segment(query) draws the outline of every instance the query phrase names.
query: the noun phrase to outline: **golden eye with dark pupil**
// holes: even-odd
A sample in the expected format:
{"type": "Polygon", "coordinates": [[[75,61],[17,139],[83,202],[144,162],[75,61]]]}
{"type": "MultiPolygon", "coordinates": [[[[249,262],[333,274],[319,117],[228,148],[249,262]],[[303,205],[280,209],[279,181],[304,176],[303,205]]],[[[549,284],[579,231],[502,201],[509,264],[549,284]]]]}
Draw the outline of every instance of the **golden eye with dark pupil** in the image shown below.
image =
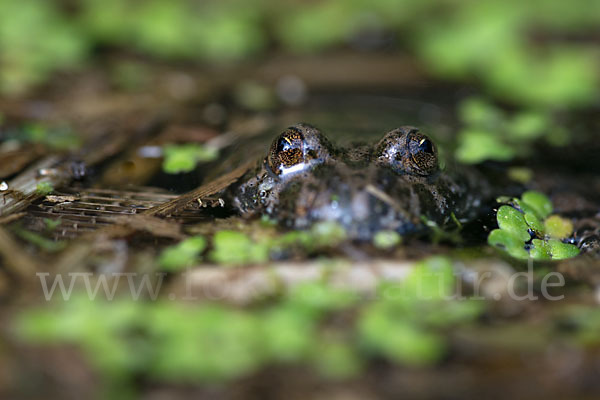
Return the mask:
{"type": "Polygon", "coordinates": [[[434,174],[439,168],[436,147],[434,143],[425,135],[420,133],[417,128],[410,126],[404,126],[387,132],[384,136],[376,145],[374,154],[376,163],[390,168],[396,173],[400,175],[408,174],[422,176],[428,176],[434,174]]]}
{"type": "Polygon", "coordinates": [[[428,174],[437,169],[438,164],[435,147],[429,138],[419,133],[411,133],[408,138],[408,147],[409,153],[413,162],[417,168],[416,173],[421,174],[428,174]]]}
{"type": "Polygon", "coordinates": [[[278,175],[282,173],[284,168],[289,168],[303,161],[304,157],[304,138],[302,134],[298,129],[290,128],[283,132],[272,144],[269,152],[267,161],[271,170],[278,175]]]}

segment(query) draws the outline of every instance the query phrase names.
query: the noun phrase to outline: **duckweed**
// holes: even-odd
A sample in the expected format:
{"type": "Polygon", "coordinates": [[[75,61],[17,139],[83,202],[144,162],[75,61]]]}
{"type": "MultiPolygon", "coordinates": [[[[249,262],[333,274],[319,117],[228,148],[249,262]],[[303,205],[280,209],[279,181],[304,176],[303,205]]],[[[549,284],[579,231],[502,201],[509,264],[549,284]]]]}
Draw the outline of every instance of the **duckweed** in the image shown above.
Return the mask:
{"type": "Polygon", "coordinates": [[[497,248],[518,259],[551,260],[558,260],[573,257],[580,253],[577,246],[562,241],[572,234],[573,226],[571,222],[557,215],[551,215],[553,208],[551,201],[542,193],[527,190],[519,199],[503,199],[511,205],[502,205],[497,211],[497,220],[499,228],[492,231],[488,237],[488,243],[492,246],[497,248]]]}
{"type": "Polygon", "coordinates": [[[309,231],[294,231],[286,233],[273,240],[271,244],[272,248],[288,248],[296,246],[300,246],[305,252],[311,253],[317,250],[336,246],[343,242],[347,237],[346,231],[339,223],[332,221],[323,221],[314,224],[309,231]]]}
{"type": "Polygon", "coordinates": [[[51,194],[54,190],[54,188],[51,182],[45,181],[41,181],[43,182],[39,182],[36,186],[36,193],[41,196],[45,196],[51,194]]]}
{"type": "Polygon", "coordinates": [[[314,224],[311,228],[310,232],[313,240],[322,245],[327,246],[334,246],[340,243],[346,239],[347,235],[345,229],[339,223],[332,221],[322,221],[314,224]]]}
{"type": "MultiPolygon", "coordinates": [[[[514,1],[466,2],[454,5],[451,13],[438,13],[444,2],[439,0],[405,2],[399,14],[396,3],[385,0],[369,1],[329,0],[309,5],[293,2],[280,3],[269,1],[252,4],[240,1],[200,4],[186,0],[163,2],[156,0],[141,2],[118,0],[82,0],[75,12],[42,0],[5,0],[0,6],[0,42],[7,62],[0,65],[1,92],[18,93],[49,78],[52,72],[62,68],[71,69],[82,64],[92,56],[91,50],[101,45],[144,53],[159,59],[175,60],[230,61],[264,52],[272,44],[279,44],[280,50],[303,53],[320,51],[349,43],[358,46],[378,47],[388,42],[383,38],[399,35],[406,39],[395,45],[400,51],[411,51],[421,65],[441,78],[477,81],[486,93],[515,104],[550,109],[593,104],[598,94],[598,78],[593,45],[556,39],[575,32],[583,34],[594,30],[598,23],[598,9],[594,2],[580,1],[566,5],[559,1],[522,3],[514,1]],[[542,43],[530,40],[530,24],[553,34],[542,43]],[[373,42],[360,40],[363,31],[385,33],[373,42]],[[133,22],[127,15],[137,15],[133,22]]],[[[514,122],[514,131],[524,135],[538,135],[540,120],[525,117],[514,122]]]]}
{"type": "Polygon", "coordinates": [[[570,258],[574,257],[578,255],[580,251],[578,247],[572,244],[566,243],[556,239],[551,239],[547,241],[550,251],[549,251],[551,258],[557,260],[570,258]]]}
{"type": "Polygon", "coordinates": [[[212,147],[198,144],[185,144],[183,145],[167,145],[164,149],[164,158],[162,166],[164,172],[171,174],[173,174],[189,172],[195,169],[198,162],[206,162],[214,160],[218,157],[218,150],[212,147]]]}
{"type": "Polygon", "coordinates": [[[529,183],[533,177],[533,172],[531,169],[523,167],[509,167],[508,171],[508,176],[513,180],[520,183],[525,184],[529,183]]]}
{"type": "Polygon", "coordinates": [[[288,297],[289,304],[293,306],[296,310],[308,315],[318,316],[330,312],[344,309],[356,304],[358,297],[355,293],[349,290],[329,287],[325,282],[309,282],[297,286],[289,292],[288,297]]]}
{"type": "Polygon", "coordinates": [[[396,362],[414,365],[424,365],[431,364],[441,359],[445,349],[445,344],[441,336],[426,331],[395,316],[388,307],[381,305],[375,305],[365,310],[359,322],[358,331],[365,347],[370,351],[396,362]]]}
{"type": "Polygon", "coordinates": [[[552,215],[545,219],[544,224],[544,229],[547,235],[553,238],[558,239],[562,238],[567,237],[573,233],[573,225],[570,221],[563,218],[557,215],[552,215]]]}
{"type": "Polygon", "coordinates": [[[432,328],[441,328],[472,321],[482,313],[484,304],[470,300],[458,301],[449,300],[455,291],[456,278],[450,261],[444,257],[433,257],[418,263],[402,283],[383,282],[377,290],[382,301],[371,303],[361,310],[357,327],[362,344],[368,352],[393,361],[413,365],[428,365],[440,360],[446,352],[446,344],[444,338],[432,328]]]}
{"type": "Polygon", "coordinates": [[[33,0],[21,1],[8,0],[0,2],[0,48],[2,46],[3,60],[0,64],[0,92],[7,94],[20,94],[34,84],[42,83],[53,72],[60,68],[77,66],[87,55],[89,43],[85,35],[81,35],[75,26],[66,15],[62,14],[56,4],[50,2],[33,0]]]}
{"type": "Polygon", "coordinates": [[[403,297],[410,300],[434,300],[436,301],[443,300],[454,294],[455,286],[455,279],[453,265],[447,257],[435,256],[427,259],[416,264],[409,275],[402,283],[403,297]]]}
{"type": "Polygon", "coordinates": [[[517,204],[532,207],[539,219],[547,218],[553,210],[553,206],[549,198],[543,194],[535,191],[526,191],[521,197],[521,201],[517,204]]]}
{"type": "Polygon", "coordinates": [[[505,231],[522,241],[526,241],[530,240],[529,227],[524,217],[523,213],[508,205],[502,205],[497,212],[497,221],[500,229],[505,231]]]}
{"type": "Polygon", "coordinates": [[[524,247],[524,241],[518,238],[513,235],[508,231],[500,229],[496,229],[489,233],[488,242],[490,245],[505,251],[510,255],[515,258],[522,259],[526,259],[530,256],[524,247]]]}
{"type": "Polygon", "coordinates": [[[484,302],[457,301],[446,298],[454,281],[450,262],[444,258],[438,257],[419,262],[406,281],[394,284],[407,294],[403,299],[384,295],[392,283],[382,283],[376,299],[366,300],[350,290],[333,287],[326,281],[304,283],[285,293],[273,303],[244,309],[210,303],[186,304],[164,300],[145,302],[118,297],[111,301],[91,300],[83,294],[73,296],[70,300],[23,312],[16,321],[15,334],[23,340],[35,343],[65,343],[78,345],[108,387],[127,386],[132,394],[135,380],[141,377],[149,377],[162,382],[226,382],[246,376],[270,364],[278,363],[310,365],[328,379],[345,379],[355,376],[371,358],[382,358],[404,365],[430,365],[440,360],[446,352],[446,337],[441,331],[451,325],[473,321],[483,312],[484,302]],[[331,324],[341,314],[346,322],[331,324]],[[417,290],[421,285],[424,289],[425,297],[417,290]],[[445,289],[440,292],[439,281],[445,289]]]}
{"type": "Polygon", "coordinates": [[[529,228],[533,230],[536,234],[543,234],[543,233],[545,229],[544,225],[536,215],[536,213],[532,212],[527,212],[524,214],[524,218],[529,228]]]}
{"type": "Polygon", "coordinates": [[[268,242],[264,241],[253,241],[244,233],[234,231],[224,230],[216,233],[213,238],[213,249],[209,255],[212,260],[217,263],[231,266],[255,263],[263,263],[269,261],[269,253],[270,247],[268,242]]]}
{"type": "Polygon", "coordinates": [[[384,230],[385,231],[380,231],[375,234],[373,238],[373,245],[380,249],[390,249],[396,246],[401,243],[401,237],[398,233],[394,231],[384,230]]]}
{"type": "Polygon", "coordinates": [[[531,257],[536,260],[548,260],[552,259],[552,254],[548,242],[538,239],[532,239],[532,242],[529,251],[531,257]]]}
{"type": "Polygon", "coordinates": [[[312,351],[313,339],[317,333],[317,325],[315,320],[308,314],[299,311],[293,306],[282,306],[266,311],[263,315],[262,322],[265,336],[266,350],[270,358],[279,362],[299,362],[306,358],[312,351]]]}
{"type": "MultiPolygon", "coordinates": [[[[509,114],[485,99],[479,98],[467,98],[461,102],[458,112],[464,126],[458,136],[458,146],[456,150],[456,157],[461,161],[467,163],[478,163],[486,160],[507,161],[518,156],[525,156],[530,153],[533,142],[544,137],[550,144],[561,127],[551,116],[549,112],[536,109],[522,109],[509,114]]],[[[529,174],[523,174],[521,169],[518,179],[526,178],[529,174]]]]}
{"type": "Polygon", "coordinates": [[[512,159],[516,154],[515,149],[511,146],[502,142],[501,140],[487,131],[471,129],[465,129],[460,132],[458,139],[459,144],[456,153],[456,158],[465,163],[478,163],[487,160],[506,161],[512,159]]]}
{"type": "Polygon", "coordinates": [[[171,246],[162,251],[159,258],[159,266],[166,271],[176,271],[181,269],[190,267],[195,263],[199,261],[199,256],[206,247],[206,240],[200,236],[196,236],[184,240],[175,246],[171,246]]]}
{"type": "MultiPolygon", "coordinates": [[[[252,238],[245,233],[231,230],[225,230],[216,232],[212,239],[213,247],[209,254],[209,258],[217,263],[229,266],[237,266],[247,264],[267,262],[272,257],[277,258],[296,251],[300,251],[304,254],[314,254],[322,250],[337,246],[347,238],[346,232],[342,226],[334,222],[321,222],[313,225],[310,230],[301,230],[275,235],[267,231],[252,238]]],[[[263,228],[268,228],[272,226],[269,222],[262,221],[263,228]]]]}

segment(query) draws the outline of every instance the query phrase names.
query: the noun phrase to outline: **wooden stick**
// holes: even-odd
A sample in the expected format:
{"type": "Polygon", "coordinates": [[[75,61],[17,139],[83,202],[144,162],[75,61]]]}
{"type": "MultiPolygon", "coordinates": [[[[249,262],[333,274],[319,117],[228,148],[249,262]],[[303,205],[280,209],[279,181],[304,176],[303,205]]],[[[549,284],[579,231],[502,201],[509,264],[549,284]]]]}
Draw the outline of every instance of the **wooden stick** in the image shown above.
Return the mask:
{"type": "Polygon", "coordinates": [[[193,202],[204,197],[212,195],[222,190],[234,182],[250,169],[254,162],[249,162],[222,176],[174,199],[154,207],[153,207],[143,213],[145,214],[159,216],[168,216],[180,211],[193,202]]]}

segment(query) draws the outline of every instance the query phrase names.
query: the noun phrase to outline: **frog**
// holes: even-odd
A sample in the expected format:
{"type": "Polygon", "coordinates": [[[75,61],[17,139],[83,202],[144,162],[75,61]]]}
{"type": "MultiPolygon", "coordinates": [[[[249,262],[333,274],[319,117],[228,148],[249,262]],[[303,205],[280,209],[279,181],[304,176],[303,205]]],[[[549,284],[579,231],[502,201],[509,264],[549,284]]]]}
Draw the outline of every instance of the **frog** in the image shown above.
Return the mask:
{"type": "Polygon", "coordinates": [[[242,177],[234,189],[232,203],[235,210],[246,219],[258,216],[271,220],[288,229],[307,229],[318,223],[333,222],[343,227],[350,239],[369,241],[380,231],[393,231],[403,236],[422,236],[434,226],[444,229],[453,229],[476,218],[491,195],[490,185],[476,172],[462,168],[451,168],[441,164],[437,147],[433,140],[414,126],[401,126],[385,133],[375,143],[353,142],[346,146],[335,145],[319,128],[307,123],[298,123],[289,127],[274,138],[266,153],[250,171],[242,177]]]}

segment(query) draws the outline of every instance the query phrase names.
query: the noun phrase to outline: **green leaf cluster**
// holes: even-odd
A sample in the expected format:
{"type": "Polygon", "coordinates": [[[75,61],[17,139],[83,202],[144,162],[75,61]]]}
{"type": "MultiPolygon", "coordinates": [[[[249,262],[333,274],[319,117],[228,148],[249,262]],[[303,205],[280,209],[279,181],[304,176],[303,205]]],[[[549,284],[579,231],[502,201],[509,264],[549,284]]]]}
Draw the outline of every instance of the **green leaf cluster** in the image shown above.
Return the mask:
{"type": "Polygon", "coordinates": [[[334,247],[346,240],[347,235],[345,230],[340,224],[330,221],[316,223],[308,230],[297,230],[274,236],[261,236],[253,238],[244,233],[235,231],[225,230],[217,232],[213,238],[213,248],[209,255],[212,261],[221,264],[231,266],[267,262],[272,254],[277,254],[298,251],[311,254],[323,249],[334,247]]]}
{"type": "Polygon", "coordinates": [[[462,125],[458,135],[456,154],[458,160],[467,163],[478,163],[486,160],[507,161],[518,156],[524,157],[531,152],[531,146],[541,139],[553,144],[563,144],[569,137],[564,130],[551,116],[549,112],[538,109],[521,110],[509,114],[485,99],[473,97],[462,101],[458,110],[462,125]]]}
{"type": "Polygon", "coordinates": [[[511,256],[518,259],[551,260],[559,260],[573,257],[579,254],[579,249],[575,245],[563,242],[574,230],[571,222],[557,215],[550,215],[554,209],[551,202],[544,194],[533,191],[527,191],[519,199],[515,198],[510,201],[511,205],[502,205],[497,212],[497,220],[499,228],[492,231],[487,238],[489,244],[507,253],[511,256]]]}

